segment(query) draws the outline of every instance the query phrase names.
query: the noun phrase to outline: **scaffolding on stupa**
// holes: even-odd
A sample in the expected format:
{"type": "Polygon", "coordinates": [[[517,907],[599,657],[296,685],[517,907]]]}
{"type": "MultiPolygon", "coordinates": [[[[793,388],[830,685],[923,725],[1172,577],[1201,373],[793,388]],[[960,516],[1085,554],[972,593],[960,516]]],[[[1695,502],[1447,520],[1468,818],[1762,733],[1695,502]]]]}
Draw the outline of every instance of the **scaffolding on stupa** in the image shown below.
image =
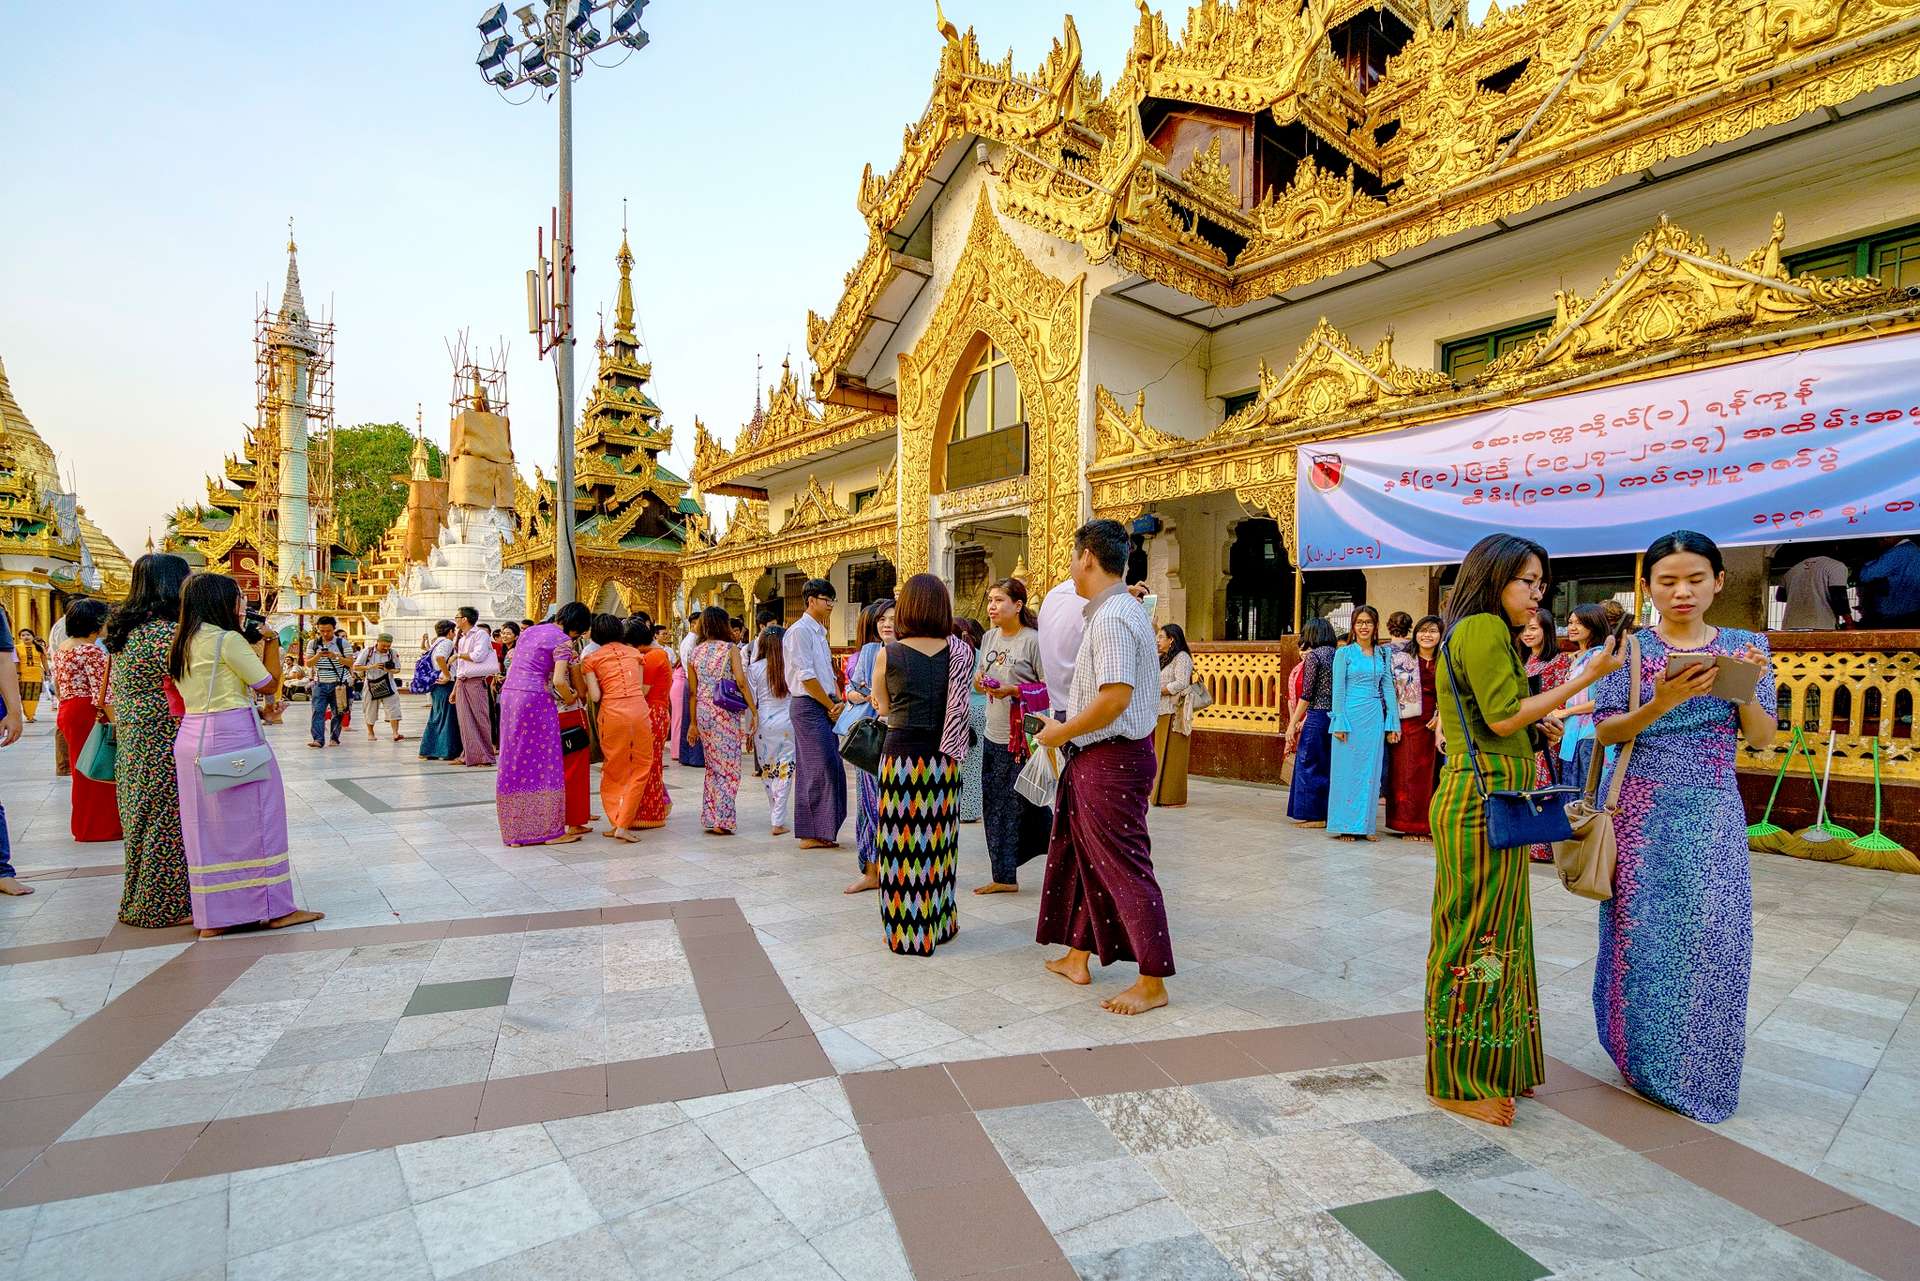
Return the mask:
{"type": "MultiPolygon", "coordinates": [[[[326,592],[329,575],[322,552],[334,541],[335,493],[333,461],[335,324],[331,319],[306,321],[313,342],[307,358],[308,384],[306,400],[309,528],[307,534],[308,563],[318,569],[316,590],[326,592]]],[[[262,516],[276,525],[280,488],[280,423],[289,402],[274,375],[273,347],[283,340],[278,312],[269,301],[258,310],[253,338],[256,375],[256,419],[253,454],[258,478],[257,487],[262,516]]],[[[263,583],[263,591],[272,591],[272,585],[263,583]]]]}

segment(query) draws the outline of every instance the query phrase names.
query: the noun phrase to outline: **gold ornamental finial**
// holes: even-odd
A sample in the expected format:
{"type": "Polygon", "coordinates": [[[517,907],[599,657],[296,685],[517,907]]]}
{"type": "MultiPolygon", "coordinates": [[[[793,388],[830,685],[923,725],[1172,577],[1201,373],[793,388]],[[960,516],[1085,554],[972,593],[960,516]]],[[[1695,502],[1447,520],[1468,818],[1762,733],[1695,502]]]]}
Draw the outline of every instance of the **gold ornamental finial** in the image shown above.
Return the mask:
{"type": "Polygon", "coordinates": [[[936,16],[936,26],[943,39],[949,43],[958,43],[960,38],[956,26],[945,17],[939,0],[935,0],[936,16]]]}
{"type": "Polygon", "coordinates": [[[631,271],[634,260],[629,244],[627,233],[623,225],[622,241],[617,258],[620,277],[616,303],[616,322],[614,334],[614,344],[637,348],[638,340],[634,328],[634,307],[631,278],[631,271]]]}
{"type": "Polygon", "coordinates": [[[289,237],[287,245],[287,250],[289,254],[297,253],[297,246],[295,242],[294,229],[294,218],[290,215],[288,218],[288,225],[289,237]]]}

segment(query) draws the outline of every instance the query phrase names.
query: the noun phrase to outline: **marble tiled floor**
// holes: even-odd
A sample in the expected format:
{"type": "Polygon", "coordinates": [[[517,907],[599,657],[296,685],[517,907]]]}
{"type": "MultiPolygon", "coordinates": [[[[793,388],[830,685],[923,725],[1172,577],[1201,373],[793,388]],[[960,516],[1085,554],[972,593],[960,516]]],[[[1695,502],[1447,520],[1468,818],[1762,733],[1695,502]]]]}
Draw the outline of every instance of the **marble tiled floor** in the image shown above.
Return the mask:
{"type": "MultiPolygon", "coordinates": [[[[1179,968],[1172,1006],[1129,1022],[1100,1012],[1095,1002],[1131,976],[1098,976],[1092,992],[1073,990],[1037,970],[1032,895],[962,898],[962,933],[929,962],[891,958],[880,943],[873,900],[838,893],[853,873],[850,850],[807,853],[766,835],[765,801],[750,776],[741,788],[741,836],[718,840],[698,833],[698,772],[669,769],[678,812],[669,827],[632,848],[593,838],[574,846],[516,852],[499,846],[489,801],[492,774],[418,762],[413,743],[368,742],[356,729],[342,749],[311,752],[297,726],[275,734],[287,780],[298,896],[335,930],[702,899],[734,899],[837,1072],[856,1073],[1398,1013],[1419,1008],[1432,872],[1427,846],[1339,844],[1286,825],[1279,791],[1196,780],[1189,808],[1153,814],[1156,861],[1169,902],[1179,968]]],[[[742,1127],[820,1138],[769,1163],[725,1148],[698,1121],[759,1102],[737,1092],[634,1109],[669,1122],[620,1136],[620,1144],[677,1133],[632,1162],[677,1190],[644,1205],[596,1201],[590,1174],[548,1127],[555,1159],[460,1158],[489,1177],[473,1188],[410,1182],[403,1148],[121,1192],[0,1214],[0,1275],[114,1275],[73,1269],[149,1232],[179,1241],[180,1269],[140,1275],[322,1275],[315,1259],[353,1259],[400,1274],[450,1276],[497,1263],[534,1276],[551,1260],[625,1259],[638,1275],[905,1276],[888,1209],[861,1189],[875,1177],[867,1156],[793,1102],[794,1118],[742,1127]],[[247,1237],[233,1196],[284,1177],[367,1189],[368,1216],[302,1220],[327,1248],[247,1237]],[[513,1219],[496,1245],[475,1240],[491,1198],[554,1210],[513,1219]],[[754,1172],[812,1154],[787,1201],[754,1172]],[[219,1250],[183,1226],[217,1214],[228,1232],[219,1250]],[[717,1251],[710,1260],[648,1272],[676,1249],[717,1251]],[[819,1206],[820,1189],[842,1190],[855,1218],[819,1206]],[[322,1173],[339,1165],[367,1171],[366,1180],[322,1173]]],[[[1911,1221],[1920,1217],[1920,1022],[1912,979],[1920,973],[1920,884],[1889,874],[1757,858],[1756,965],[1742,1111],[1716,1132],[1911,1221]]],[[[660,1023],[639,1059],[695,1034],[686,991],[646,959],[573,946],[567,966],[522,969],[543,948],[514,935],[341,948],[258,959],[206,1013],[246,1004],[246,1033],[223,1044],[246,1063],[181,1078],[159,1051],[148,1075],[107,1093],[237,1076],[316,1065],[272,1062],[276,1049],[321,1036],[329,1008],[384,1032],[325,1071],[292,1072],[287,1101],[364,1095],[383,1059],[467,1053],[457,1071],[493,1076],[517,1003],[562,1020],[534,1034],[576,1033],[603,1062],[625,1055],[601,1048],[613,1027],[660,1023]],[[505,1002],[458,1013],[401,1015],[420,985],[513,977],[505,1002]],[[640,1014],[613,974],[638,972],[651,984],[640,1014]]],[[[13,1071],[180,952],[182,943],[107,937],[119,892],[116,876],[40,880],[36,896],[0,903],[0,1074],[13,1071]],[[27,961],[50,945],[89,952],[27,961]]],[[[1592,1033],[1593,908],[1536,878],[1534,905],[1548,1052],[1603,1081],[1618,1081],[1592,1033]]],[[[66,783],[50,778],[47,725],[0,755],[0,783],[22,871],[116,863],[118,846],[77,847],[66,839],[66,783]]],[[[1299,1128],[1299,1134],[1359,1135],[1392,1159],[1377,1183],[1335,1166],[1378,1196],[1531,1176],[1520,1168],[1466,1178],[1364,1130],[1418,1115],[1415,1110],[1299,1128]]],[[[1599,1259],[1552,1258],[1534,1256],[1583,1278],[1682,1275],[1599,1259]]],[[[531,1126],[426,1142],[419,1150],[506,1152],[503,1135],[531,1126]]],[[[962,889],[986,878],[978,826],[963,829],[962,889]]],[[[1551,1200],[1555,1192],[1493,1189],[1469,1210],[1499,1227],[1499,1198],[1551,1200]]],[[[782,1090],[844,1114],[831,1078],[782,1090]]],[[[1765,1276],[1723,1251],[1690,1275],[1765,1276]]],[[[1231,1130],[1221,1169],[1257,1172],[1237,1147],[1261,1142],[1231,1130]]],[[[1208,1230],[1149,1169],[1164,1195],[1223,1257],[1237,1257],[1208,1230]]],[[[552,1041],[524,1069],[551,1072],[572,1049],[552,1041]]],[[[77,1119],[69,1138],[112,1128],[111,1110],[77,1119]]],[[[1513,1159],[1567,1182],[1553,1157],[1519,1152],[1513,1159]]],[[[1284,1172],[1272,1203],[1296,1206],[1302,1193],[1284,1172]]],[[[1047,1218],[1045,1191],[1014,1170],[1027,1199],[1047,1218]]],[[[1336,1187],[1311,1213],[1365,1199],[1336,1187]]],[[[1630,1186],[1659,1181],[1624,1162],[1615,1172],[1630,1186]]],[[[1209,1171],[1159,1170],[1190,1188],[1209,1171]]],[[[615,1132],[641,1120],[578,1118],[615,1132]]],[[[1375,1068],[1395,1088],[1407,1085],[1390,1062],[1375,1068]]],[[[176,1050],[198,1043],[190,1022],[176,1050]]]]}

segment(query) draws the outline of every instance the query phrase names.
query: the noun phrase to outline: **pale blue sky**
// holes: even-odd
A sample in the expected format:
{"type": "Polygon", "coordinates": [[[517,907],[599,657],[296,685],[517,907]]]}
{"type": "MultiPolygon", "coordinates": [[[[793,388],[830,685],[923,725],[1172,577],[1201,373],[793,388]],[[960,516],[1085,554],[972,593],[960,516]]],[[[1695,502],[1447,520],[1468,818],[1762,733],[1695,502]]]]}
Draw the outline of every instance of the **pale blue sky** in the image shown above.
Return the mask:
{"type": "MultiPolygon", "coordinates": [[[[6,76],[0,78],[0,352],[24,409],[75,472],[87,509],[131,555],[174,504],[196,498],[253,416],[252,326],[256,296],[281,285],[286,217],[294,215],[307,301],[336,313],[338,420],[411,420],[420,401],[430,434],[445,443],[449,368],[442,339],[467,326],[480,344],[508,338],[516,451],[526,471],[554,460],[553,376],[525,332],[523,274],[554,198],[555,112],[546,102],[509,106],[477,78],[479,0],[331,0],[326,4],[108,3],[78,13],[61,5],[8,5],[6,76]]],[[[588,340],[596,303],[611,302],[622,195],[630,198],[637,301],[656,375],[655,392],[676,432],[675,469],[686,474],[696,413],[727,440],[752,407],[755,351],[764,354],[770,384],[786,351],[802,362],[806,308],[828,311],[865,240],[854,198],[862,164],[894,165],[904,126],[924,108],[939,50],[931,0],[849,0],[816,4],[655,0],[644,19],[654,43],[616,69],[593,67],[575,87],[578,289],[588,340]]],[[[1044,0],[954,0],[947,12],[994,57],[1011,45],[1018,67],[1036,67],[1060,29],[1060,10],[1044,0]]],[[[1113,79],[1137,14],[1132,0],[1075,0],[1087,65],[1113,79]]]]}

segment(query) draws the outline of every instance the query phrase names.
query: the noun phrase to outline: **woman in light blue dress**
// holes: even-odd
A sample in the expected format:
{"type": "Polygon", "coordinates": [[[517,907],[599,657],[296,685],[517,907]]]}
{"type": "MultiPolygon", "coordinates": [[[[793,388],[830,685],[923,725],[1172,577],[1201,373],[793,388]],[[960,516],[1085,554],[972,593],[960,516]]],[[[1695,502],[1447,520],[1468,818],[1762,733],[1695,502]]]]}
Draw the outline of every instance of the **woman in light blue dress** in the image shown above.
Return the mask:
{"type": "MultiPolygon", "coordinates": [[[[848,708],[835,728],[842,739],[857,721],[873,715],[873,673],[876,659],[894,638],[895,601],[890,596],[872,602],[862,612],[857,627],[856,640],[860,647],[850,661],[846,675],[846,699],[848,708]]],[[[875,774],[857,770],[856,843],[859,879],[847,886],[844,893],[853,894],[880,888],[876,848],[879,825],[879,780],[875,774]]]]}
{"type": "Polygon", "coordinates": [[[1374,840],[1386,746],[1399,740],[1400,716],[1389,651],[1377,645],[1380,618],[1373,606],[1361,605],[1352,613],[1351,642],[1336,651],[1333,668],[1333,697],[1330,720],[1332,742],[1331,779],[1328,807],[1328,832],[1336,836],[1374,840]]]}

